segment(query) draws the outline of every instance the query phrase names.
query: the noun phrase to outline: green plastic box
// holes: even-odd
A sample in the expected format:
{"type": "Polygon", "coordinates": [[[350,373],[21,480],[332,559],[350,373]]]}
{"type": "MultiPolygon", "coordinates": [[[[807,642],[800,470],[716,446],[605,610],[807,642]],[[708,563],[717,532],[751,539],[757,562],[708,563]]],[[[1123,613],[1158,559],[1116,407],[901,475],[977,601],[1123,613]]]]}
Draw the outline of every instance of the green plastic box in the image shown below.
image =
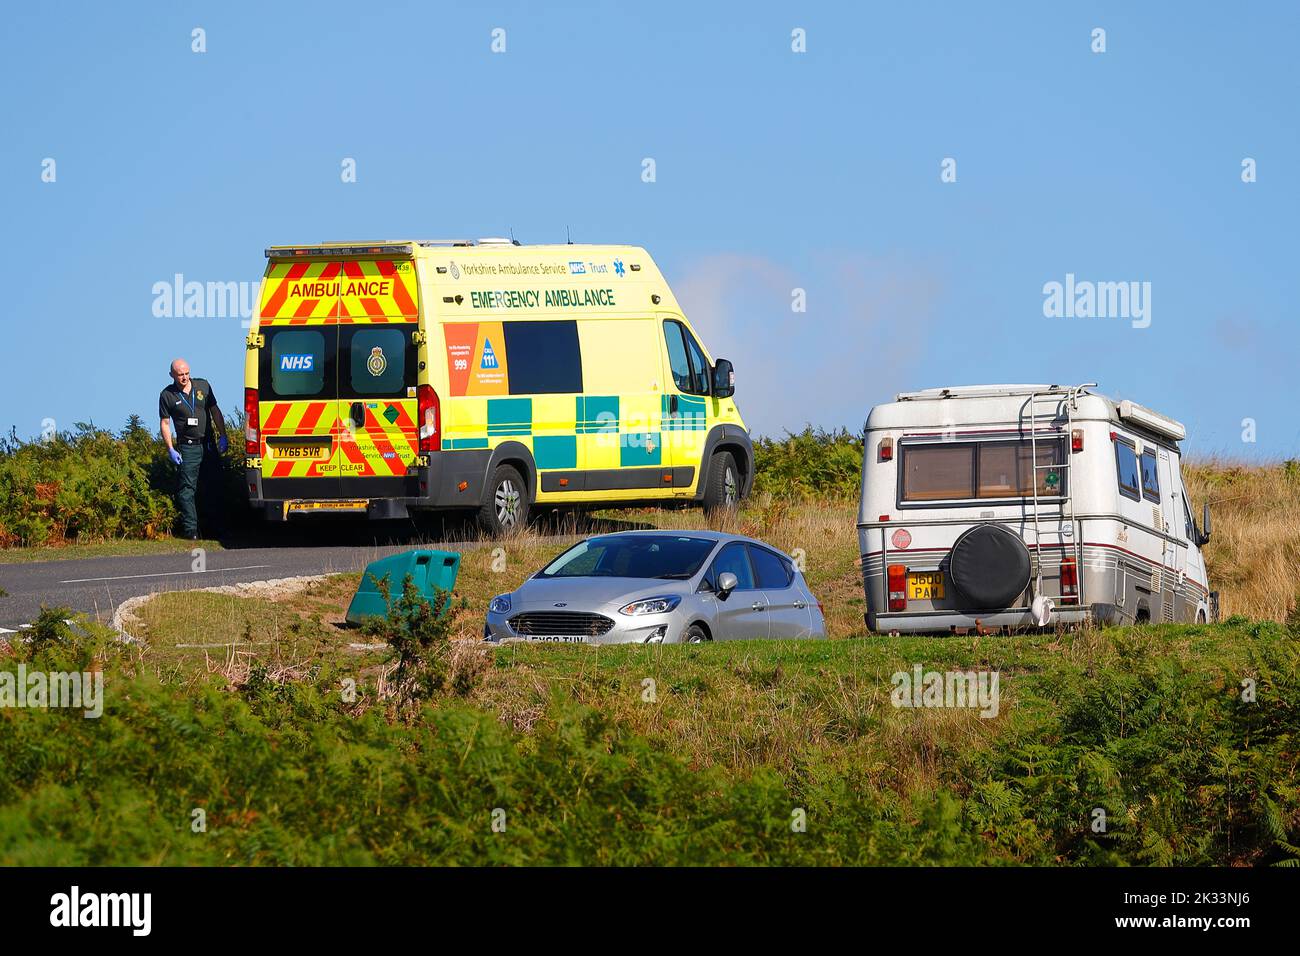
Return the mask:
{"type": "MultiPolygon", "coordinates": [[[[461,554],[429,549],[420,549],[394,555],[371,562],[366,568],[360,585],[349,606],[346,616],[348,622],[358,626],[366,617],[386,615],[388,608],[376,582],[388,575],[390,594],[394,600],[400,598],[405,577],[409,574],[422,595],[432,604],[436,601],[438,591],[453,591],[458,574],[461,554]]],[[[449,600],[441,613],[446,613],[450,605],[449,600]]]]}

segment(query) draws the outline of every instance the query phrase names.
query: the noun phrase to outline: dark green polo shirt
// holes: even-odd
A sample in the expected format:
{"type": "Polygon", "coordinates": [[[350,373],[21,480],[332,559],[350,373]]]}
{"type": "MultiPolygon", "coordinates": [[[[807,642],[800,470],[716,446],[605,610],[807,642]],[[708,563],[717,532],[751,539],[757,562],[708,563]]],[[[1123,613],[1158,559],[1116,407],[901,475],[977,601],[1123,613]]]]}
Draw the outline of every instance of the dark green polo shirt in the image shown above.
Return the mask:
{"type": "Polygon", "coordinates": [[[192,377],[190,394],[185,394],[174,382],[161,391],[159,399],[159,420],[171,418],[174,438],[202,440],[209,432],[210,409],[217,405],[210,384],[204,379],[192,377]],[[191,419],[196,420],[197,424],[188,424],[191,419]]]}

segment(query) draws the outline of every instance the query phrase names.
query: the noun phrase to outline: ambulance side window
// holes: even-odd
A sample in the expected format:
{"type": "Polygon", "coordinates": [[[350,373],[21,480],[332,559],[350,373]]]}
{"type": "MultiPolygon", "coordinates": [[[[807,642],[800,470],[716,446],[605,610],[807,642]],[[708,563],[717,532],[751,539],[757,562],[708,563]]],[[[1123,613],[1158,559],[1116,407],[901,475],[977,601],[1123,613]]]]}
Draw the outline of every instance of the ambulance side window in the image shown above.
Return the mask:
{"type": "Polygon", "coordinates": [[[709,395],[709,364],[704,356],[703,351],[689,330],[682,326],[682,333],[686,343],[688,355],[691,363],[691,386],[687,391],[697,395],[709,395]]]}
{"type": "Polygon", "coordinates": [[[509,392],[513,395],[583,393],[582,362],[576,320],[554,321],[508,321],[503,324],[509,392]]]}
{"type": "Polygon", "coordinates": [[[692,378],[690,364],[683,341],[681,325],[674,321],[666,321],[663,326],[672,377],[678,390],[684,392],[690,392],[692,387],[692,378]]]}

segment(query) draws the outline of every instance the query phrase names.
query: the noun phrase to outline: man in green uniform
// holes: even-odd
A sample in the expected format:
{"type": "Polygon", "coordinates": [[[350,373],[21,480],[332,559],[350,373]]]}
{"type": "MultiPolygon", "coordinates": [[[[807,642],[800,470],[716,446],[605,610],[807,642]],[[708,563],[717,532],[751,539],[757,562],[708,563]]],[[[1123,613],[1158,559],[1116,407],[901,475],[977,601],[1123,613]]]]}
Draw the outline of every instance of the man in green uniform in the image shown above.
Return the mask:
{"type": "Polygon", "coordinates": [[[224,454],[228,446],[225,423],[209,383],[202,378],[191,378],[189,365],[184,359],[178,358],[171,363],[170,372],[173,383],[162,390],[159,397],[160,429],[172,461],[178,466],[179,476],[177,503],[181,517],[183,537],[198,539],[199,531],[195,497],[201,468],[205,471],[205,486],[209,485],[212,472],[220,470],[211,466],[217,465],[216,452],[224,454]],[[211,424],[215,426],[218,436],[214,444],[211,424]],[[209,468],[203,469],[205,459],[209,460],[209,468]]]}

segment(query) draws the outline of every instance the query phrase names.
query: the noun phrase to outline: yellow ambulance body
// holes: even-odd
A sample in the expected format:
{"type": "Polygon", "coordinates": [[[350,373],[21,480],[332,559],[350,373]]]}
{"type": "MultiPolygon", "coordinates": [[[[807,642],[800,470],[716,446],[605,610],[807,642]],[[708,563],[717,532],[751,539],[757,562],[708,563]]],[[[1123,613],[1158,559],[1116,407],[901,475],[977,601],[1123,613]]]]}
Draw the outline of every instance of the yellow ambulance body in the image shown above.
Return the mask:
{"type": "Polygon", "coordinates": [[[654,262],[641,247],[572,244],[524,246],[505,240],[393,242],[272,247],[247,345],[245,376],[246,474],[250,500],[269,520],[304,514],[350,512],[380,518],[405,516],[413,509],[474,509],[487,529],[499,532],[527,520],[530,508],[679,501],[729,508],[748,493],[753,479],[753,446],[732,396],[735,376],[727,360],[713,360],[691,327],[654,262]]]}

